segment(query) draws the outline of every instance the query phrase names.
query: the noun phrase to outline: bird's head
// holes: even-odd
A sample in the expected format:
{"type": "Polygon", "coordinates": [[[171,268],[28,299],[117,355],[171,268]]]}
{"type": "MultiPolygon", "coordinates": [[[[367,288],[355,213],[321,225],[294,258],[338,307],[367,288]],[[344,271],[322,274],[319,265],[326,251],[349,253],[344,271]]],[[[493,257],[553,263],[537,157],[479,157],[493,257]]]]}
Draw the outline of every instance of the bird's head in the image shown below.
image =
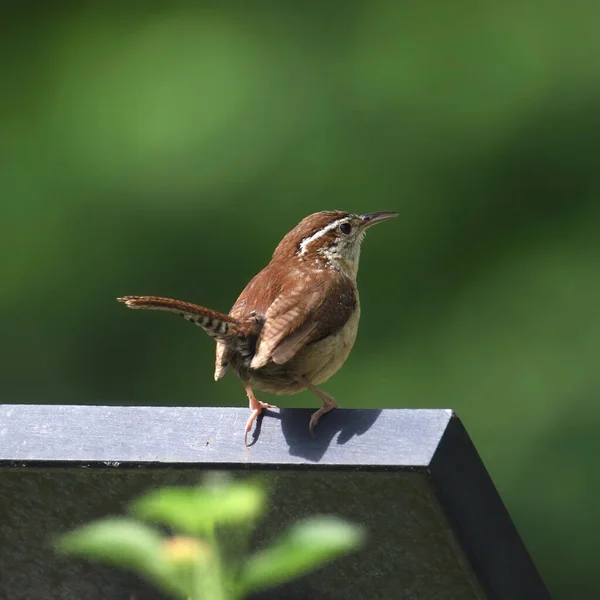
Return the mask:
{"type": "Polygon", "coordinates": [[[358,270],[361,245],[367,229],[373,225],[397,216],[395,212],[385,211],[362,214],[356,214],[340,211],[323,211],[309,215],[305,218],[283,238],[274,253],[273,258],[295,258],[302,263],[313,263],[318,268],[331,268],[339,270],[354,278],[358,270]]]}

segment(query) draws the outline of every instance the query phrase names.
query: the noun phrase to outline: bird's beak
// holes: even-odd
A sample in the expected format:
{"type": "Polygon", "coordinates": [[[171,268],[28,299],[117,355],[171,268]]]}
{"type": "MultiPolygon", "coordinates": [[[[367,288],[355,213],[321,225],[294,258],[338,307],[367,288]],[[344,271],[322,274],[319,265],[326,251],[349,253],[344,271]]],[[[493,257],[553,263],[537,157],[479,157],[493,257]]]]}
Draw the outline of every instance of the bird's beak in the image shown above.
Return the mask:
{"type": "Polygon", "coordinates": [[[365,229],[373,225],[398,216],[398,213],[390,211],[381,211],[360,215],[365,229]]]}

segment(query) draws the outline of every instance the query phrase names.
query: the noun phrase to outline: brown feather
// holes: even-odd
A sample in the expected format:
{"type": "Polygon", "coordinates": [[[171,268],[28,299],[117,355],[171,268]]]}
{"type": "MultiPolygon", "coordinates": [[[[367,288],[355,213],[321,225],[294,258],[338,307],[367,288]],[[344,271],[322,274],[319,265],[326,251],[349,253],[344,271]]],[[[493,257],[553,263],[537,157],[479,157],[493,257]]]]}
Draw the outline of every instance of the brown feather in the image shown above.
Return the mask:
{"type": "Polygon", "coordinates": [[[256,353],[250,367],[256,370],[271,361],[280,364],[287,362],[305,345],[323,338],[339,330],[346,322],[356,307],[356,298],[353,285],[349,285],[342,274],[332,271],[326,279],[321,278],[319,282],[307,290],[305,284],[301,280],[297,282],[297,289],[286,290],[276,298],[267,311],[264,324],[258,342],[256,353]]]}
{"type": "Polygon", "coordinates": [[[210,336],[219,339],[226,339],[236,335],[244,333],[243,328],[235,318],[213,310],[194,304],[173,299],[154,296],[127,296],[116,299],[132,309],[157,310],[175,313],[203,328],[210,336]]]}
{"type": "Polygon", "coordinates": [[[278,344],[271,357],[272,361],[277,364],[284,364],[292,358],[296,354],[299,349],[307,343],[310,338],[311,333],[316,329],[318,323],[312,323],[308,322],[286,337],[282,342],[278,344]]]}

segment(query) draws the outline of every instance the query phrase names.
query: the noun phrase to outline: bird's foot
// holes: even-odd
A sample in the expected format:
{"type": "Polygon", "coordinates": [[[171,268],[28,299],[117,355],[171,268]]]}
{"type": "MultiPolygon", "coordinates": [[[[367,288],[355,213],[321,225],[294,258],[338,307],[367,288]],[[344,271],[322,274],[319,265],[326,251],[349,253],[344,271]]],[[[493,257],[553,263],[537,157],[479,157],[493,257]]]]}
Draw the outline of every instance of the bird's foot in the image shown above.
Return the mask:
{"type": "Polygon", "coordinates": [[[309,433],[314,440],[315,436],[314,429],[318,423],[320,418],[324,413],[325,412],[320,409],[319,410],[312,414],[310,419],[309,426],[309,433]]]}
{"type": "Polygon", "coordinates": [[[320,419],[323,415],[339,407],[339,406],[335,399],[328,394],[320,390],[308,381],[304,381],[305,386],[323,401],[323,406],[312,414],[309,423],[309,432],[312,438],[315,438],[314,430],[320,419]]]}
{"type": "Polygon", "coordinates": [[[247,447],[249,445],[247,439],[248,435],[252,428],[254,422],[264,409],[278,408],[276,406],[254,399],[255,401],[251,403],[250,407],[252,412],[246,424],[244,438],[244,442],[247,447]]]}
{"type": "Polygon", "coordinates": [[[333,398],[329,397],[329,401],[325,403],[323,407],[313,413],[311,416],[309,424],[309,432],[312,438],[315,438],[314,430],[320,419],[323,415],[339,407],[337,403],[333,398]]]}

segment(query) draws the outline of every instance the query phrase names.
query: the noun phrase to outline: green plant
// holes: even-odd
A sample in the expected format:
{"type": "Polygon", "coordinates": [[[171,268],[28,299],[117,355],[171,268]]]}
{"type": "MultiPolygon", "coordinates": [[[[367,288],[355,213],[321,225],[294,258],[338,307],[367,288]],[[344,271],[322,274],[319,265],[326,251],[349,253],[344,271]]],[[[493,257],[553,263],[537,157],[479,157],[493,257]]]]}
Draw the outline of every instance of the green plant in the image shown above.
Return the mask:
{"type": "Polygon", "coordinates": [[[230,481],[221,476],[212,477],[202,485],[191,487],[170,487],[151,491],[129,505],[132,517],[105,518],[83,526],[60,537],[56,545],[61,552],[133,570],[172,596],[189,600],[238,600],[250,593],[288,581],[358,547],[363,539],[362,528],[333,517],[313,517],[298,522],[269,547],[248,556],[247,543],[257,520],[267,505],[267,495],[263,485],[256,480],[230,481]],[[168,535],[143,521],[167,527],[173,534],[168,535]]]}

